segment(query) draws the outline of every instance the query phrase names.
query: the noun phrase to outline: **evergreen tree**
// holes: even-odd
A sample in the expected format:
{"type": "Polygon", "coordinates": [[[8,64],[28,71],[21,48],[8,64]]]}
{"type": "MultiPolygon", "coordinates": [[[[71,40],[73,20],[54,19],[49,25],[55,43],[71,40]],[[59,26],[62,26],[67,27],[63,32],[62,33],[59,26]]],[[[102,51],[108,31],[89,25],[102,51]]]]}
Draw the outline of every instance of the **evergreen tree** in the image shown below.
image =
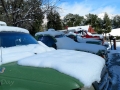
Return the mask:
{"type": "Polygon", "coordinates": [[[73,14],[70,13],[66,15],[63,20],[66,26],[70,27],[74,26],[75,18],[73,14]]]}
{"type": "Polygon", "coordinates": [[[62,25],[59,13],[55,10],[51,9],[47,14],[48,24],[47,22],[47,26],[48,30],[50,28],[56,29],[54,30],[61,30],[62,29],[62,25]]]}
{"type": "Polygon", "coordinates": [[[90,14],[86,15],[86,20],[85,24],[88,25],[92,25],[90,26],[94,27],[98,17],[97,16],[97,15],[92,14],[88,13],[90,14]]]}
{"type": "Polygon", "coordinates": [[[107,33],[111,32],[112,26],[111,25],[111,21],[108,16],[106,12],[103,19],[102,29],[103,31],[103,35],[104,33],[106,37],[106,33],[107,33]]]}
{"type": "Polygon", "coordinates": [[[86,14],[86,19],[85,23],[86,25],[90,25],[94,28],[95,32],[100,33],[102,33],[101,25],[101,21],[103,21],[99,18],[97,17],[99,16],[92,14],[88,14],[87,16],[86,14]]]}
{"type": "Polygon", "coordinates": [[[82,16],[77,15],[79,14],[72,14],[70,13],[66,15],[63,20],[64,22],[62,23],[64,23],[68,26],[70,27],[75,26],[83,25],[84,24],[83,20],[84,22],[84,17],[82,16]]]}
{"type": "Polygon", "coordinates": [[[103,32],[102,28],[103,20],[100,18],[98,18],[96,22],[97,22],[96,27],[95,29],[98,34],[102,34],[103,32]]]}
{"type": "Polygon", "coordinates": [[[113,18],[112,23],[112,27],[115,28],[120,28],[120,16],[117,15],[113,18]]]}

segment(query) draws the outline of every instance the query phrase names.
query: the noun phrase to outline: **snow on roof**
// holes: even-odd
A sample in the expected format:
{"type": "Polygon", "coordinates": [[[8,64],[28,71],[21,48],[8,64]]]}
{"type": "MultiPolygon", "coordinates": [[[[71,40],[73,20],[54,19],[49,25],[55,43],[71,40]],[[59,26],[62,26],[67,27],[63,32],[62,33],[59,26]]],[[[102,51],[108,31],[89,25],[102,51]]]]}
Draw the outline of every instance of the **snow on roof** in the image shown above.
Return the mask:
{"type": "Polygon", "coordinates": [[[0,32],[4,31],[8,31],[19,32],[29,33],[30,32],[26,29],[18,27],[8,26],[3,26],[1,27],[0,28],[0,32]]]}
{"type": "MultiPolygon", "coordinates": [[[[97,16],[103,20],[104,17],[106,12],[101,12],[103,13],[99,13],[97,16]]],[[[116,15],[110,14],[107,13],[108,17],[111,19],[113,19],[115,16],[116,15]]]]}
{"type": "Polygon", "coordinates": [[[77,35],[77,34],[73,32],[70,32],[65,35],[77,35]]]}
{"type": "Polygon", "coordinates": [[[50,35],[54,37],[54,36],[64,34],[64,33],[60,31],[56,31],[53,29],[48,29],[48,31],[41,32],[37,32],[35,35],[35,36],[40,35],[50,35]]]}
{"type": "Polygon", "coordinates": [[[110,33],[109,34],[113,36],[120,36],[120,28],[116,28],[118,29],[112,29],[110,33]]]}
{"type": "Polygon", "coordinates": [[[105,60],[102,58],[96,55],[89,53],[77,51],[69,50],[55,50],[54,52],[52,51],[44,53],[39,54],[26,58],[19,60],[18,63],[19,65],[28,66],[38,67],[51,68],[55,69],[61,72],[76,78],[77,79],[85,85],[85,87],[90,87],[94,81],[98,81],[98,82],[100,81],[100,77],[102,69],[105,64],[105,60]]]}
{"type": "Polygon", "coordinates": [[[88,31],[89,27],[89,25],[85,25],[87,26],[80,26],[81,29],[88,31]]]}
{"type": "Polygon", "coordinates": [[[74,31],[84,30],[88,31],[89,27],[89,25],[85,25],[87,26],[80,26],[72,27],[68,27],[68,30],[76,30],[74,31]]]}
{"type": "Polygon", "coordinates": [[[79,26],[75,26],[77,27],[68,27],[69,32],[71,30],[75,30],[79,29],[79,26]]]}
{"type": "Polygon", "coordinates": [[[1,21],[0,22],[0,26],[7,26],[7,24],[5,22],[1,21]]]}

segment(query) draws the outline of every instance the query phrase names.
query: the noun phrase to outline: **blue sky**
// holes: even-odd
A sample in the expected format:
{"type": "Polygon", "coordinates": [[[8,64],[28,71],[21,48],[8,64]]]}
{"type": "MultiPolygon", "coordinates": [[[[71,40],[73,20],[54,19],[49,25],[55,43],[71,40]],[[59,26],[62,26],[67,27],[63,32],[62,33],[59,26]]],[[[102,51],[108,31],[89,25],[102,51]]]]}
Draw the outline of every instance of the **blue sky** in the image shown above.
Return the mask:
{"type": "Polygon", "coordinates": [[[69,13],[78,14],[81,16],[83,16],[90,13],[93,14],[99,14],[105,12],[109,14],[113,14],[117,15],[115,14],[120,14],[120,1],[118,0],[98,0],[100,1],[96,0],[59,0],[59,3],[57,5],[61,8],[60,12],[61,14],[59,15],[64,16],[69,13]]]}

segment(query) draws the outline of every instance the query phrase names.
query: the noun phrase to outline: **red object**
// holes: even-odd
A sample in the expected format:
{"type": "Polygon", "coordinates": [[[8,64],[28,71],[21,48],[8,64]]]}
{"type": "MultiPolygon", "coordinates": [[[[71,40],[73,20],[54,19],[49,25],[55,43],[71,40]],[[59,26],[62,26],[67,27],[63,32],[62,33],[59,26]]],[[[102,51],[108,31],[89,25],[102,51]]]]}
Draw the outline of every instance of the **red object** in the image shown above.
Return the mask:
{"type": "MultiPolygon", "coordinates": [[[[82,36],[80,37],[89,38],[93,38],[100,39],[100,37],[98,36],[93,36],[88,34],[86,30],[85,32],[84,29],[81,33],[82,33],[82,36]]],[[[74,33],[79,33],[79,32],[80,31],[76,32],[74,33]]]]}
{"type": "Polygon", "coordinates": [[[65,26],[66,32],[65,33],[69,32],[68,31],[68,26],[65,26]]]}
{"type": "Polygon", "coordinates": [[[80,37],[87,38],[94,38],[100,40],[102,40],[102,44],[104,44],[104,39],[102,39],[98,36],[93,36],[88,34],[87,31],[83,30],[81,31],[73,32],[77,34],[80,33],[83,35],[80,37]]]}
{"type": "Polygon", "coordinates": [[[68,30],[68,26],[64,26],[66,27],[64,28],[68,30]]]}
{"type": "Polygon", "coordinates": [[[90,26],[89,25],[88,32],[93,33],[95,33],[94,29],[90,26]]]}
{"type": "Polygon", "coordinates": [[[92,36],[87,34],[81,37],[88,38],[93,38],[100,39],[100,37],[98,36],[92,36]]]}

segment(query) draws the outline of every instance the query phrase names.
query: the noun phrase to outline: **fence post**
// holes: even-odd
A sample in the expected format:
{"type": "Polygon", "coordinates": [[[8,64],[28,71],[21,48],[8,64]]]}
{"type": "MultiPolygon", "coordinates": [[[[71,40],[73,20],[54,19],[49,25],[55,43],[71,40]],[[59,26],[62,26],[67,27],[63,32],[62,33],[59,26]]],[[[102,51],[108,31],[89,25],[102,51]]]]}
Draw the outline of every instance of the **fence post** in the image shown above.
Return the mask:
{"type": "Polygon", "coordinates": [[[113,40],[114,50],[116,50],[116,37],[114,37],[113,40]]]}

